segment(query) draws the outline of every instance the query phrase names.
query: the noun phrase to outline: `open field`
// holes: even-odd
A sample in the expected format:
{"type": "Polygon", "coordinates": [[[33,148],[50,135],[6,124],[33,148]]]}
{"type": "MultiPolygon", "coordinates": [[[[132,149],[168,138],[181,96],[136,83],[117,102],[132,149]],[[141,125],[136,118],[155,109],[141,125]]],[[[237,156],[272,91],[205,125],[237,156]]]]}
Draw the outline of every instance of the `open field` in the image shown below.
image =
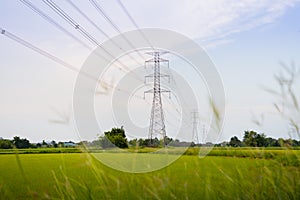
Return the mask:
{"type": "MultiPolygon", "coordinates": [[[[300,199],[300,172],[299,159],[300,151],[296,150],[268,149],[270,150],[250,149],[237,150],[231,149],[215,149],[207,157],[200,159],[193,155],[184,155],[168,167],[154,172],[138,174],[133,174],[116,171],[102,164],[86,153],[79,153],[23,154],[6,154],[0,155],[0,199],[300,199]],[[273,155],[267,157],[262,155],[273,155]],[[260,157],[252,155],[260,155],[260,157]]],[[[133,155],[122,153],[122,157],[127,158],[133,155]]],[[[108,156],[113,153],[102,153],[108,156]]]]}

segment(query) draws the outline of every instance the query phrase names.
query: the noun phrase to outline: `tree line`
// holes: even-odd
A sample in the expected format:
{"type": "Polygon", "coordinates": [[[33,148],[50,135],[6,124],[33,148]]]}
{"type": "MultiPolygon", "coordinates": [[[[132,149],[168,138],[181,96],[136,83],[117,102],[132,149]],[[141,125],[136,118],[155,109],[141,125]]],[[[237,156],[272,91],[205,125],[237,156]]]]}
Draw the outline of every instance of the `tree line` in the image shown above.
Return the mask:
{"type": "Polygon", "coordinates": [[[137,147],[162,147],[166,145],[177,147],[185,147],[189,146],[193,147],[198,146],[204,146],[211,145],[220,146],[243,147],[287,147],[287,146],[291,147],[295,147],[300,146],[300,141],[293,139],[285,139],[281,138],[277,139],[271,137],[267,137],[264,133],[258,133],[255,131],[245,131],[242,141],[236,136],[231,137],[230,141],[226,141],[218,144],[207,143],[203,144],[192,142],[187,142],[176,139],[165,137],[165,139],[161,139],[155,138],[151,140],[151,139],[136,138],[128,141],[127,140],[123,127],[120,128],[114,128],[110,131],[105,132],[104,136],[100,136],[99,139],[92,142],[85,142],[86,145],[91,147],[112,148],[116,146],[120,148],[137,147]]]}
{"type": "Polygon", "coordinates": [[[218,144],[223,146],[242,147],[290,147],[296,147],[300,146],[300,140],[298,141],[294,139],[288,138],[290,139],[286,139],[280,138],[276,139],[271,137],[267,137],[264,133],[258,133],[255,131],[245,131],[244,134],[242,142],[237,136],[235,136],[231,137],[230,141],[226,143],[220,144],[218,144]]]}
{"type": "Polygon", "coordinates": [[[193,143],[189,142],[180,141],[177,139],[170,138],[166,136],[164,139],[159,139],[156,137],[152,139],[145,138],[147,139],[140,138],[138,139],[136,138],[128,141],[126,137],[125,131],[122,126],[121,128],[113,128],[109,131],[104,132],[104,135],[100,136],[98,139],[91,142],[85,141],[82,142],[85,146],[97,148],[99,148],[99,147],[104,149],[109,148],[120,147],[118,148],[139,147],[151,147],[155,148],[162,147],[166,145],[168,145],[176,147],[181,147],[194,146],[196,145],[192,142],[193,143]]]}
{"type": "Polygon", "coordinates": [[[71,141],[67,142],[57,142],[53,140],[53,141],[47,143],[44,139],[41,143],[30,143],[30,141],[28,139],[24,138],[20,138],[19,136],[15,136],[12,140],[0,138],[0,149],[10,149],[15,148],[19,149],[34,148],[52,148],[65,147],[76,146],[76,144],[75,143],[71,141]],[[70,145],[73,144],[75,145],[70,145]]]}
{"type": "MultiPolygon", "coordinates": [[[[121,148],[136,147],[163,147],[163,142],[166,145],[177,147],[185,147],[190,146],[192,147],[201,146],[214,145],[210,142],[203,144],[193,142],[189,142],[181,141],[180,140],[167,137],[164,140],[162,139],[155,138],[151,140],[151,139],[136,138],[128,141],[127,140],[124,129],[122,128],[114,128],[110,131],[105,132],[104,136],[100,136],[99,139],[92,142],[83,142],[87,146],[93,147],[110,148],[117,147],[121,148]]],[[[267,137],[264,133],[258,133],[255,131],[245,131],[242,141],[236,136],[231,137],[229,141],[221,142],[223,143],[214,144],[216,146],[246,147],[296,147],[300,146],[300,141],[293,139],[285,139],[281,138],[277,139],[271,137],[267,137]]]]}
{"type": "MultiPolygon", "coordinates": [[[[167,137],[163,139],[153,138],[155,139],[150,139],[136,138],[128,141],[126,137],[125,131],[122,126],[121,128],[113,128],[109,131],[104,132],[104,135],[99,137],[95,140],[91,142],[87,141],[82,141],[76,144],[72,141],[66,142],[60,142],[52,141],[47,143],[44,140],[40,143],[31,143],[28,139],[15,136],[12,140],[0,138],[0,149],[9,149],[16,148],[20,149],[27,148],[52,148],[65,147],[86,146],[90,147],[103,148],[103,149],[117,147],[121,148],[136,147],[152,147],[157,148],[166,145],[177,147],[186,147],[190,146],[193,147],[200,146],[213,145],[212,143],[207,143],[203,144],[192,142],[187,142],[167,137]]],[[[258,133],[255,131],[245,131],[242,141],[236,136],[231,137],[229,141],[227,141],[214,145],[216,146],[246,147],[296,147],[300,146],[300,141],[293,139],[282,139],[284,138],[275,139],[267,136],[263,133],[258,133]]]]}

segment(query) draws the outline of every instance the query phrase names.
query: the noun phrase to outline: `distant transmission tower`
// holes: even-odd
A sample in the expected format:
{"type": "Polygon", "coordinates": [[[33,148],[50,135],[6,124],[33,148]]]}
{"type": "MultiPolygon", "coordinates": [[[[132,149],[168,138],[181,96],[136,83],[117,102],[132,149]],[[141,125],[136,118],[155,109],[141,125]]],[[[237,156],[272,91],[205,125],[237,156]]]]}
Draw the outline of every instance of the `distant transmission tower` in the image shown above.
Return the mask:
{"type": "Polygon", "coordinates": [[[195,142],[195,144],[199,144],[198,129],[198,118],[199,120],[198,112],[199,111],[195,110],[191,112],[192,116],[192,121],[193,127],[192,134],[193,142],[195,142]]]}
{"type": "Polygon", "coordinates": [[[151,115],[148,138],[150,139],[150,145],[153,145],[153,138],[159,135],[161,135],[163,139],[163,146],[167,145],[166,144],[166,130],[164,120],[164,116],[161,97],[161,93],[167,92],[170,93],[170,91],[163,89],[161,89],[160,81],[161,77],[169,77],[168,75],[164,75],[160,73],[160,63],[165,62],[169,63],[169,61],[164,59],[160,58],[160,56],[168,52],[153,52],[149,53],[146,53],[153,56],[153,58],[145,62],[145,64],[151,62],[149,63],[154,63],[153,69],[155,73],[145,76],[145,83],[147,78],[153,77],[153,89],[143,92],[146,93],[153,93],[153,99],[152,104],[151,115]]]}
{"type": "Polygon", "coordinates": [[[205,144],[206,139],[207,135],[206,125],[204,123],[202,126],[202,144],[205,144]]]}

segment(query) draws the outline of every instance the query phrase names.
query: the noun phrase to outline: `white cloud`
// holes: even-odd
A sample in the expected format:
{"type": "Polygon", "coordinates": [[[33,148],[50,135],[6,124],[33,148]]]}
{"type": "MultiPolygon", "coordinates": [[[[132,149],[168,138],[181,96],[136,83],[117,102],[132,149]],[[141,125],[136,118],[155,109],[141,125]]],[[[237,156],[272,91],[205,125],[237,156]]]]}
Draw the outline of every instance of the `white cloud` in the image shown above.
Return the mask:
{"type": "Polygon", "coordinates": [[[125,5],[126,5],[133,16],[141,27],[154,27],[165,28],[180,32],[189,36],[195,39],[203,39],[207,40],[216,39],[220,39],[236,33],[253,29],[274,22],[288,10],[289,8],[294,6],[300,0],[245,0],[241,1],[237,0],[212,0],[208,1],[190,0],[174,0],[162,1],[155,0],[153,1],[135,1],[131,3],[127,0],[125,5]]]}

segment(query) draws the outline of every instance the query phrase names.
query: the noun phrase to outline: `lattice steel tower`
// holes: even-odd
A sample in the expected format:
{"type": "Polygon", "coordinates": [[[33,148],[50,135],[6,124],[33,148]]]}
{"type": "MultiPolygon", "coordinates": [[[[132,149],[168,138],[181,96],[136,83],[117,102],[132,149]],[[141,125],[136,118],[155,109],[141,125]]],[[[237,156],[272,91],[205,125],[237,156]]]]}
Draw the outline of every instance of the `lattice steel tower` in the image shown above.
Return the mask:
{"type": "Polygon", "coordinates": [[[161,74],[160,71],[160,63],[165,62],[169,65],[169,61],[161,58],[160,56],[168,52],[153,52],[149,53],[146,53],[153,56],[153,58],[145,62],[145,64],[150,62],[154,63],[153,70],[154,70],[153,74],[152,74],[145,76],[145,83],[147,78],[153,77],[153,89],[143,92],[146,93],[153,93],[153,99],[152,104],[151,115],[148,138],[150,139],[150,145],[152,145],[153,139],[153,138],[159,136],[160,134],[163,139],[163,146],[167,145],[166,144],[166,130],[164,120],[164,116],[162,104],[161,94],[165,92],[171,93],[169,91],[161,88],[160,81],[162,76],[163,77],[170,77],[167,75],[161,74]]]}
{"type": "Polygon", "coordinates": [[[192,122],[193,126],[192,135],[193,141],[195,144],[199,144],[198,129],[198,121],[199,119],[198,112],[199,111],[195,110],[191,112],[192,116],[192,120],[193,118],[192,122]]]}

